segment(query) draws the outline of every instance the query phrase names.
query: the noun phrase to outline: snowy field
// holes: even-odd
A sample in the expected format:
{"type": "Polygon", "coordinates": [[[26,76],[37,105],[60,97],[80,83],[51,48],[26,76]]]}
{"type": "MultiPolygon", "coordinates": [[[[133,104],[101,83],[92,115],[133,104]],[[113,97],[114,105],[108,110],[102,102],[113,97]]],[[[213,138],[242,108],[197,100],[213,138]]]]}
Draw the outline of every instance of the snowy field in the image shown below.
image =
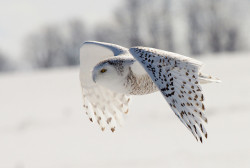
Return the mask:
{"type": "Polygon", "coordinates": [[[78,76],[78,68],[49,70],[29,73],[0,74],[0,168],[185,168],[250,168],[250,162],[250,73],[250,54],[237,54],[229,56],[207,57],[200,59],[205,64],[203,71],[213,74],[221,79],[224,83],[203,85],[208,121],[206,127],[208,131],[208,139],[202,144],[197,142],[192,135],[176,117],[162,96],[158,93],[145,96],[134,96],[130,105],[130,111],[126,119],[125,125],[114,133],[108,131],[102,132],[96,123],[91,123],[83,112],[81,92],[78,76]]]}

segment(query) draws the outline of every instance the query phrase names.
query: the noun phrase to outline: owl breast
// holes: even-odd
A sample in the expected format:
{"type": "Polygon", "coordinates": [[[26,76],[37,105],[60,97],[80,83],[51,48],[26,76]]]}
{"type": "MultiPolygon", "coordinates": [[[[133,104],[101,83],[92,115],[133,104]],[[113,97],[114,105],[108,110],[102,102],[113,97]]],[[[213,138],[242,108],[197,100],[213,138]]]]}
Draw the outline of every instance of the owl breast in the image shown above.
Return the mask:
{"type": "Polygon", "coordinates": [[[133,95],[143,95],[152,93],[158,91],[158,89],[157,87],[152,80],[149,75],[145,74],[141,75],[137,75],[132,72],[130,68],[130,71],[125,81],[124,86],[128,92],[128,94],[133,95]]]}

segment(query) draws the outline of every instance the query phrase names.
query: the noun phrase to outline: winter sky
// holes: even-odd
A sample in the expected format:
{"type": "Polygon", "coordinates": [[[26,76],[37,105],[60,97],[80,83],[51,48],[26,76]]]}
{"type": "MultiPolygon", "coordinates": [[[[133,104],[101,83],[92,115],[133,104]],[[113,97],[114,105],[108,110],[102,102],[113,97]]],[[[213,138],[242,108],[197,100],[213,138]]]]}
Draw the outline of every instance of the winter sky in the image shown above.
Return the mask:
{"type": "Polygon", "coordinates": [[[35,32],[39,29],[47,25],[52,24],[59,24],[67,21],[74,18],[81,19],[85,22],[88,27],[92,26],[96,23],[103,20],[107,20],[111,19],[112,13],[115,7],[118,6],[121,0],[79,0],[64,0],[66,1],[58,0],[1,0],[0,11],[0,51],[7,54],[14,59],[20,57],[22,53],[22,47],[26,36],[35,32]]]}

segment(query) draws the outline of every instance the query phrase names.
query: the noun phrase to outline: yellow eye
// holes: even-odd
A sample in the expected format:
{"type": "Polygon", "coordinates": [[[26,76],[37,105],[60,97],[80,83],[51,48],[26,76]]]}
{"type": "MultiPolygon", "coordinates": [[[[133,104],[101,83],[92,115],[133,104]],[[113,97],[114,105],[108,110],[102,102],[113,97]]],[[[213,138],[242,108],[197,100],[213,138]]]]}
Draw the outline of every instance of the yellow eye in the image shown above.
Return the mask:
{"type": "Polygon", "coordinates": [[[103,73],[107,71],[107,69],[101,69],[101,71],[99,72],[103,73]]]}

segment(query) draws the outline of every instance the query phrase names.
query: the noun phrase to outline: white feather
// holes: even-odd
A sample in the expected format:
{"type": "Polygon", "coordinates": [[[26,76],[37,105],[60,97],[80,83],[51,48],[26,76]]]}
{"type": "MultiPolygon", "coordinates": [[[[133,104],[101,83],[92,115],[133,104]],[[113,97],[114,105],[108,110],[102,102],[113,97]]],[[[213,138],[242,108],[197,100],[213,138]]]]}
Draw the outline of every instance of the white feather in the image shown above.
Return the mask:
{"type": "Polygon", "coordinates": [[[126,95],[120,93],[116,93],[104,87],[100,86],[93,82],[92,77],[92,71],[95,65],[101,61],[107,58],[117,56],[128,53],[128,49],[117,45],[106,43],[90,41],[84,43],[80,50],[80,78],[84,101],[84,108],[91,121],[97,121],[103,131],[107,127],[113,131],[117,128],[117,122],[120,126],[123,122],[123,116],[128,109],[128,105],[129,97],[125,96],[126,95]],[[123,104],[123,106],[119,107],[120,104],[123,104]]]}

